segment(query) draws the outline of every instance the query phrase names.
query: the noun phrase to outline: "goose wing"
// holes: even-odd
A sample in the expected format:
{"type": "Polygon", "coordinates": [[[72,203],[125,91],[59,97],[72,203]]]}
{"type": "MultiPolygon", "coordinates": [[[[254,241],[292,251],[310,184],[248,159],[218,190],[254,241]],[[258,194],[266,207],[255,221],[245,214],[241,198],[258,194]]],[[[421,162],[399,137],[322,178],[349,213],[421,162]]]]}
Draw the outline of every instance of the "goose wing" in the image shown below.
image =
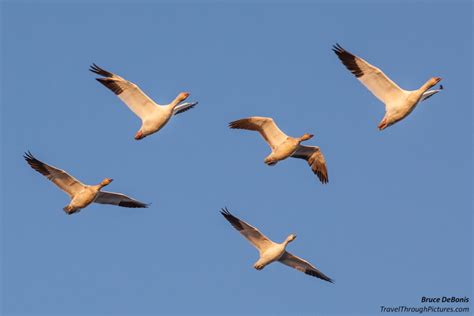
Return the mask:
{"type": "Polygon", "coordinates": [[[162,109],[137,86],[137,85],[101,68],[94,63],[89,70],[94,73],[95,73],[104,77],[95,79],[116,94],[137,116],[143,120],[152,113],[160,109],[162,109]]]}
{"type": "Polygon", "coordinates": [[[192,103],[187,102],[186,103],[182,103],[178,105],[174,108],[173,113],[175,115],[182,113],[191,109],[196,105],[199,103],[197,102],[190,102],[192,103]]]}
{"type": "Polygon", "coordinates": [[[443,85],[440,85],[439,89],[429,90],[423,93],[421,97],[421,101],[424,101],[431,97],[435,94],[443,90],[443,85]]]}
{"type": "Polygon", "coordinates": [[[234,228],[238,230],[247,240],[261,252],[262,251],[273,245],[273,242],[270,240],[257,229],[256,228],[241,220],[234,216],[229,212],[227,208],[223,208],[221,213],[231,224],[234,228]]]}
{"type": "Polygon", "coordinates": [[[284,264],[311,276],[316,277],[329,282],[334,283],[334,281],[314,267],[314,266],[307,261],[292,254],[286,251],[280,258],[279,261],[284,264]]]}
{"type": "Polygon", "coordinates": [[[308,163],[312,170],[314,174],[316,174],[319,179],[323,184],[328,183],[328,174],[325,159],[319,147],[315,146],[307,146],[299,145],[298,149],[291,156],[295,158],[305,159],[308,163]]]}
{"type": "Polygon", "coordinates": [[[370,91],[381,101],[387,105],[393,101],[404,97],[406,92],[402,89],[378,68],[370,64],[363,59],[354,55],[343,48],[338,44],[333,46],[333,50],[341,61],[351,73],[355,75],[357,79],[361,81],[369,91],[370,91]]]}
{"type": "Polygon", "coordinates": [[[229,127],[233,129],[241,129],[257,131],[259,132],[272,149],[274,149],[284,141],[286,140],[288,136],[280,130],[272,118],[264,117],[251,117],[242,119],[229,123],[229,127]]]}
{"type": "Polygon", "coordinates": [[[135,208],[145,208],[149,206],[146,204],[120,193],[109,192],[105,191],[100,191],[94,203],[117,205],[122,207],[135,208]]]}
{"type": "Polygon", "coordinates": [[[24,154],[24,158],[27,162],[32,168],[46,177],[69,195],[71,198],[86,186],[63,170],[59,169],[49,165],[37,159],[29,152],[24,154]]]}

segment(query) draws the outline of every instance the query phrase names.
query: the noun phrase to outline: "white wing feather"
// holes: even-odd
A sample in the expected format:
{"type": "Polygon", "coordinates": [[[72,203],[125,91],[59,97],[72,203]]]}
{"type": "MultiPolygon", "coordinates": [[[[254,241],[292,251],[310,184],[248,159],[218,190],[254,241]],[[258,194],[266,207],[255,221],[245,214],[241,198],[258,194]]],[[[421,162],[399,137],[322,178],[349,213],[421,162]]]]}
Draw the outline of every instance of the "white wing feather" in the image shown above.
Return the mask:
{"type": "Polygon", "coordinates": [[[152,114],[163,109],[149,97],[135,84],[122,78],[122,77],[107,71],[94,64],[93,64],[89,70],[104,77],[95,79],[97,80],[117,95],[130,109],[133,112],[143,121],[152,114]]]}
{"type": "Polygon", "coordinates": [[[409,92],[402,89],[378,68],[372,65],[363,59],[347,51],[339,45],[335,45],[332,49],[349,71],[354,74],[359,81],[375,96],[387,106],[389,106],[395,102],[404,98],[409,92]]]}

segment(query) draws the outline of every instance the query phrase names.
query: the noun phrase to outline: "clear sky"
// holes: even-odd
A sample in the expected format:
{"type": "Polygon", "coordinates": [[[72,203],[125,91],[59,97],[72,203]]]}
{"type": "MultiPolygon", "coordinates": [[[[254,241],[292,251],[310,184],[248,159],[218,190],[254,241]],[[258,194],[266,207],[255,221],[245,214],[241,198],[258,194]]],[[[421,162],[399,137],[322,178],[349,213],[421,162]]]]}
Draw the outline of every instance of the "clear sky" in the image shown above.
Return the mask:
{"type": "Polygon", "coordinates": [[[72,4],[2,1],[1,12],[2,250],[2,310],[5,315],[213,315],[316,315],[377,314],[381,306],[420,305],[421,296],[472,296],[472,2],[447,1],[373,1],[224,3],[220,2],[85,2],[72,4]],[[419,105],[407,119],[381,132],[376,129],[385,108],[342,65],[330,48],[336,42],[384,70],[401,88],[416,89],[432,76],[442,76],[445,90],[419,105]],[[137,143],[133,138],[141,123],[87,68],[93,62],[134,82],[159,103],[167,103],[182,91],[189,91],[199,106],[174,118],[162,131],[137,143]],[[288,135],[316,134],[307,144],[320,146],[327,159],[330,183],[322,186],[304,161],[292,159],[269,168],[262,161],[270,150],[257,133],[227,129],[228,121],[254,115],[273,117],[288,135]],[[106,176],[116,180],[107,188],[153,204],[147,209],[130,209],[93,204],[75,216],[66,216],[62,210],[69,197],[26,164],[21,155],[28,150],[45,162],[66,170],[85,183],[96,184],[106,176]],[[259,255],[218,212],[224,206],[278,242],[291,233],[299,235],[288,250],[306,259],[337,282],[333,285],[276,263],[259,272],[252,268],[259,255]]]}

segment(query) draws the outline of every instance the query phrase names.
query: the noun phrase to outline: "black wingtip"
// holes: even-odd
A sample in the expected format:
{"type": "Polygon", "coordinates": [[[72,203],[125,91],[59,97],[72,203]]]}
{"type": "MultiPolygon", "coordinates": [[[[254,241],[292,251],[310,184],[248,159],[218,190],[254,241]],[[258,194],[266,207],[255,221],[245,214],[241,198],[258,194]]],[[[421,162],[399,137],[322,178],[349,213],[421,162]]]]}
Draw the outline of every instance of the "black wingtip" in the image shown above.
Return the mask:
{"type": "Polygon", "coordinates": [[[38,172],[46,176],[50,176],[48,175],[50,174],[47,168],[45,167],[43,162],[34,157],[30,151],[28,151],[24,153],[23,157],[30,166],[31,167],[38,172]]]}
{"type": "Polygon", "coordinates": [[[237,121],[233,121],[228,123],[228,127],[231,129],[235,129],[239,128],[237,126],[240,120],[235,120],[237,121]]]}
{"type": "Polygon", "coordinates": [[[113,74],[108,71],[107,71],[96,64],[94,63],[93,62],[89,69],[89,71],[90,71],[96,74],[100,75],[104,77],[113,77],[113,74]]]}
{"type": "Polygon", "coordinates": [[[230,211],[226,208],[228,207],[225,207],[221,209],[221,213],[232,226],[239,231],[241,231],[243,228],[242,223],[241,225],[240,220],[230,213],[230,211]]]}
{"type": "Polygon", "coordinates": [[[439,89],[442,90],[444,89],[443,85],[440,85],[439,89]]]}
{"type": "Polygon", "coordinates": [[[316,174],[322,184],[328,184],[329,180],[329,176],[328,178],[327,174],[320,172],[319,172],[316,174]]]}
{"type": "Polygon", "coordinates": [[[101,68],[94,63],[91,63],[93,64],[89,67],[89,71],[90,71],[94,73],[99,74],[101,68]]]}
{"type": "Polygon", "coordinates": [[[345,51],[343,47],[338,43],[336,43],[336,44],[332,46],[332,50],[337,54],[339,55],[340,54],[344,52],[345,51]]]}
{"type": "Polygon", "coordinates": [[[149,208],[147,207],[151,204],[147,204],[139,202],[140,203],[126,201],[122,201],[120,202],[119,202],[118,206],[130,208],[149,208]]]}
{"type": "Polygon", "coordinates": [[[228,207],[224,207],[223,209],[222,207],[220,213],[225,217],[229,216],[233,216],[232,215],[227,208],[228,207]]]}
{"type": "Polygon", "coordinates": [[[104,78],[97,78],[95,79],[110,90],[117,95],[119,95],[124,91],[122,87],[118,84],[116,82],[113,78],[109,78],[113,76],[107,76],[104,78]]]}
{"type": "Polygon", "coordinates": [[[23,154],[23,158],[28,162],[36,159],[30,151],[29,150],[23,154]]]}
{"type": "Polygon", "coordinates": [[[350,52],[346,50],[341,46],[337,43],[333,47],[334,52],[340,60],[350,72],[358,78],[364,75],[363,71],[361,70],[356,61],[357,57],[350,52]]]}
{"type": "Polygon", "coordinates": [[[309,269],[305,271],[305,274],[315,277],[333,284],[336,282],[334,280],[328,277],[320,272],[309,269]]]}

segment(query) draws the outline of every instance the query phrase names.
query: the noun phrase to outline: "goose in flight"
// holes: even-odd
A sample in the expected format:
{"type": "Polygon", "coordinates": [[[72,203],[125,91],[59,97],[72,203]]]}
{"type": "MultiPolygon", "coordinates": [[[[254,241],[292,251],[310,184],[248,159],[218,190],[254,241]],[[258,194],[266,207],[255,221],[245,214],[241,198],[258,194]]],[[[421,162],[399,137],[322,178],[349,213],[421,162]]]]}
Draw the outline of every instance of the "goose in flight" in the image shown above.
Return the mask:
{"type": "Polygon", "coordinates": [[[288,244],[296,239],[296,235],[291,234],[281,243],[276,243],[270,240],[257,229],[245,222],[232,215],[226,207],[220,212],[230,223],[233,227],[241,233],[259,252],[260,257],[254,265],[254,269],[261,270],[272,262],[277,261],[314,277],[333,283],[333,280],[322,273],[311,264],[305,260],[293,255],[285,250],[288,244]]]}
{"type": "Polygon", "coordinates": [[[423,101],[442,90],[442,86],[438,89],[428,90],[436,85],[442,79],[439,77],[432,77],[417,90],[408,91],[402,89],[378,68],[370,64],[363,59],[347,51],[338,44],[333,46],[333,50],[340,60],[346,67],[376,97],[385,104],[385,108],[386,112],[384,117],[378,125],[379,130],[383,130],[388,127],[403,119],[411,113],[420,101],[423,101]]]}
{"type": "Polygon", "coordinates": [[[132,208],[146,208],[148,205],[131,198],[123,194],[103,191],[101,191],[102,188],[110,184],[113,180],[109,178],[106,178],[97,185],[85,185],[73,177],[63,170],[54,167],[42,162],[34,157],[29,151],[23,155],[27,162],[32,168],[46,177],[70,196],[71,200],[69,204],[62,209],[68,214],[72,214],[78,212],[93,202],[103,204],[108,204],[132,208]]]}
{"type": "Polygon", "coordinates": [[[300,137],[295,138],[287,135],[280,130],[272,118],[264,117],[250,117],[231,122],[228,126],[232,129],[241,129],[258,131],[269,145],[272,151],[263,161],[268,165],[275,165],[280,161],[290,157],[303,159],[307,161],[312,170],[318,177],[320,181],[324,184],[328,182],[328,174],[324,157],[319,147],[315,146],[307,146],[301,145],[301,142],[311,139],[314,135],[307,133],[300,137]]]}
{"type": "Polygon", "coordinates": [[[172,116],[186,111],[194,107],[199,102],[185,103],[180,103],[189,97],[189,93],[185,92],[181,92],[169,105],[160,105],[156,103],[143,92],[137,85],[101,68],[94,63],[88,70],[104,77],[95,79],[117,95],[142,121],[142,126],[135,136],[135,140],[139,140],[156,132],[165,126],[172,116]]]}

